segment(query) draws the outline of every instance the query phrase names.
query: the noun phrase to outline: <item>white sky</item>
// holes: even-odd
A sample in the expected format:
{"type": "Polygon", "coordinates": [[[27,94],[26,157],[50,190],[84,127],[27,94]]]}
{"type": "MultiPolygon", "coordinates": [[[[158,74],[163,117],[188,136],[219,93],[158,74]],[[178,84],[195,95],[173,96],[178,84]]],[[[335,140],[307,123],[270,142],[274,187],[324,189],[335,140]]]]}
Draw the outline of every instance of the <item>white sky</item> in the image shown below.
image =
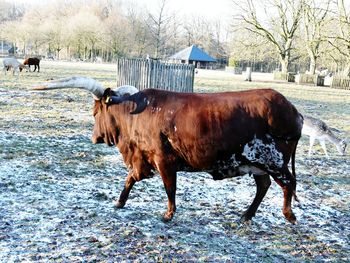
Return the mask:
{"type": "MultiPolygon", "coordinates": [[[[233,4],[231,0],[167,0],[167,6],[168,11],[174,11],[180,14],[190,15],[194,14],[195,15],[202,15],[208,18],[215,19],[226,19],[232,14],[233,8],[233,4]]],[[[159,6],[161,0],[134,0],[132,1],[146,7],[149,11],[156,10],[159,6]]]]}
{"type": "MultiPolygon", "coordinates": [[[[234,11],[234,5],[231,0],[167,0],[166,8],[169,13],[176,12],[180,15],[178,16],[185,15],[189,16],[193,15],[198,16],[203,16],[208,19],[213,20],[220,20],[224,25],[231,18],[234,11]]],[[[158,12],[161,0],[118,0],[125,3],[129,2],[133,2],[137,4],[141,7],[145,8],[151,12],[158,12]]],[[[39,3],[43,5],[48,4],[56,0],[11,0],[14,2],[35,4],[39,3]]]]}
{"type": "MultiPolygon", "coordinates": [[[[210,17],[210,18],[215,17],[215,18],[220,17],[224,15],[226,16],[232,13],[233,7],[232,0],[166,0],[168,7],[170,11],[177,11],[181,14],[198,14],[210,17]]],[[[157,8],[160,4],[161,0],[118,0],[124,2],[133,2],[137,3],[141,6],[145,6],[148,10],[152,11],[152,8],[157,8]]],[[[35,3],[48,4],[56,0],[12,0],[12,2],[25,3],[35,3]]]]}

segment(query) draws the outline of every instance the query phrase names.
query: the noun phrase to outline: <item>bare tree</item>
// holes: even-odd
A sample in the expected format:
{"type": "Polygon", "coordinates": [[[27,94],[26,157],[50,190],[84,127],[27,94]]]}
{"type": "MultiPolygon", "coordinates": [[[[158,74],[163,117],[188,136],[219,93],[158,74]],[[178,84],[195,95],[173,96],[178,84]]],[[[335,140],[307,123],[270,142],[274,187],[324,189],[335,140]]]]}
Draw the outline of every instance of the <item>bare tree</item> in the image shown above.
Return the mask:
{"type": "Polygon", "coordinates": [[[184,25],[184,32],[187,44],[187,46],[194,44],[198,45],[206,49],[210,46],[209,43],[210,43],[209,39],[210,39],[209,35],[211,31],[209,23],[207,19],[201,16],[193,16],[189,18],[185,18],[184,20],[187,21],[184,25]]]}
{"type": "Polygon", "coordinates": [[[19,4],[13,3],[9,1],[0,0],[0,22],[11,21],[17,20],[23,16],[25,12],[25,10],[24,6],[19,4]]]}
{"type": "Polygon", "coordinates": [[[45,27],[43,21],[47,20],[46,19],[46,14],[43,10],[35,8],[29,8],[25,13],[21,21],[21,32],[16,33],[24,36],[22,40],[26,42],[26,54],[32,54],[39,55],[39,49],[44,46],[45,42],[44,29],[45,27]]]}
{"type": "Polygon", "coordinates": [[[149,47],[150,49],[151,35],[148,26],[143,22],[147,19],[144,18],[149,15],[138,11],[138,7],[134,6],[129,6],[126,17],[128,24],[128,45],[129,49],[127,54],[131,56],[141,57],[145,55],[150,52],[149,47]]]}
{"type": "Polygon", "coordinates": [[[17,30],[21,28],[19,21],[25,12],[24,6],[20,4],[9,2],[11,1],[0,0],[0,46],[2,46],[4,40],[6,40],[13,43],[15,49],[21,40],[23,45],[23,39],[20,39],[18,35],[16,34],[17,30]]]}
{"type": "Polygon", "coordinates": [[[309,71],[310,74],[315,74],[316,67],[318,58],[320,57],[325,50],[321,48],[321,45],[327,41],[326,34],[326,26],[329,22],[329,17],[327,20],[327,16],[330,11],[330,6],[331,0],[321,1],[310,0],[305,3],[304,7],[302,24],[303,30],[305,37],[305,47],[306,47],[310,62],[309,71]]]}
{"type": "Polygon", "coordinates": [[[268,40],[264,37],[258,35],[255,37],[251,37],[251,33],[247,31],[242,31],[240,30],[231,35],[230,46],[230,58],[236,61],[245,61],[248,65],[252,66],[251,63],[264,61],[273,64],[276,59],[271,59],[277,57],[276,51],[270,44],[268,40]]]}
{"type": "Polygon", "coordinates": [[[345,76],[350,76],[350,8],[348,2],[346,6],[345,0],[336,1],[338,11],[335,19],[335,25],[338,31],[333,35],[328,37],[328,41],[331,46],[335,49],[336,53],[335,55],[330,54],[334,60],[341,64],[340,66],[343,70],[342,74],[345,76]]]}
{"type": "Polygon", "coordinates": [[[56,55],[57,59],[60,59],[60,53],[63,48],[64,48],[65,44],[64,40],[65,28],[65,23],[60,19],[52,18],[52,20],[47,20],[46,23],[47,21],[46,27],[42,30],[44,30],[45,37],[49,47],[48,53],[54,52],[56,55]]]}
{"type": "Polygon", "coordinates": [[[183,28],[183,24],[184,20],[174,12],[172,15],[172,18],[167,29],[167,34],[166,32],[167,37],[167,41],[165,42],[166,48],[166,50],[165,55],[170,56],[177,52],[177,50],[178,52],[180,47],[184,46],[184,43],[182,35],[183,28]]]}
{"type": "Polygon", "coordinates": [[[164,55],[164,48],[167,36],[167,28],[169,27],[172,16],[168,15],[166,8],[167,2],[167,0],[160,0],[159,4],[159,8],[155,14],[149,13],[147,18],[146,23],[149,29],[153,39],[152,43],[154,46],[154,56],[155,58],[159,58],[163,53],[164,55]]]}
{"type": "Polygon", "coordinates": [[[265,11],[265,14],[268,19],[267,21],[263,21],[259,16],[254,0],[245,0],[239,1],[233,0],[234,4],[240,9],[240,14],[235,17],[244,22],[244,28],[254,34],[262,36],[272,44],[278,53],[280,63],[281,63],[282,72],[287,72],[290,64],[296,58],[292,56],[293,42],[295,39],[298,27],[302,16],[302,12],[304,5],[304,0],[265,0],[261,2],[265,11]]]}
{"type": "Polygon", "coordinates": [[[18,33],[21,29],[21,23],[18,21],[8,21],[6,22],[1,24],[1,30],[0,37],[13,44],[16,51],[18,44],[19,46],[20,41],[18,33]]]}

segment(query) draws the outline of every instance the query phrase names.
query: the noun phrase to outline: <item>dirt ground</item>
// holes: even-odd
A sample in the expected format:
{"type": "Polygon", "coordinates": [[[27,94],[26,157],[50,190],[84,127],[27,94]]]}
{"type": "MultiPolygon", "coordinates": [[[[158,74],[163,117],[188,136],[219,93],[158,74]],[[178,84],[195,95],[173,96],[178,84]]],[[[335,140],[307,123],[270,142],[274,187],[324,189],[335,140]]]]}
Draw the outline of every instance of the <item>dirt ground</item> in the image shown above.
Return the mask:
{"type": "MultiPolygon", "coordinates": [[[[293,209],[298,220],[296,226],[286,222],[282,214],[282,190],[273,182],[255,218],[248,224],[240,224],[240,217],[253,199],[255,192],[254,178],[247,176],[214,182],[207,173],[179,173],[178,180],[177,201],[178,209],[173,220],[164,224],[161,219],[166,207],[166,195],[159,175],[136,184],[124,209],[116,210],[112,204],[122,190],[127,170],[117,149],[102,145],[93,145],[90,140],[94,120],[91,112],[93,101],[91,95],[79,90],[71,91],[33,92],[29,88],[48,79],[77,75],[94,77],[107,87],[115,86],[114,65],[73,63],[65,62],[60,63],[43,61],[40,73],[25,72],[17,79],[1,72],[0,83],[0,262],[350,262],[350,172],[349,149],[346,156],[340,156],[333,145],[327,143],[331,158],[326,158],[318,145],[312,158],[307,156],[308,138],[303,137],[298,147],[296,165],[298,181],[297,192],[300,202],[293,202],[293,209]]],[[[302,113],[323,119],[330,126],[338,129],[334,132],[343,139],[350,135],[350,91],[332,89],[328,87],[301,86],[294,84],[272,82],[271,75],[252,73],[253,82],[244,82],[244,76],[234,76],[228,73],[202,70],[195,77],[195,92],[207,92],[266,87],[276,88],[295,104],[302,113]]]]}

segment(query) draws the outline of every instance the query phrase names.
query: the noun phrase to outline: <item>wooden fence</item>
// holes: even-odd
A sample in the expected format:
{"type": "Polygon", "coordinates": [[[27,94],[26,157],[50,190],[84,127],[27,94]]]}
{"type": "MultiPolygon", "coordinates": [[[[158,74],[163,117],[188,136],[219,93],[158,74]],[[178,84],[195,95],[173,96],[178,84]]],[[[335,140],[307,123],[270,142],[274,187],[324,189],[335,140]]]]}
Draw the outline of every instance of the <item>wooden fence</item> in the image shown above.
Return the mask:
{"type": "Polygon", "coordinates": [[[299,74],[296,82],[299,84],[316,84],[316,80],[317,76],[316,74],[299,74]]]}
{"type": "Polygon", "coordinates": [[[181,92],[193,92],[194,76],[194,65],[181,64],[163,63],[159,61],[146,59],[127,59],[123,58],[117,60],[117,86],[126,85],[131,85],[136,87],[140,90],[148,88],[162,89],[167,90],[181,92]]]}
{"type": "Polygon", "coordinates": [[[332,82],[331,83],[331,87],[334,88],[350,90],[350,78],[348,77],[333,76],[332,82]]]}
{"type": "Polygon", "coordinates": [[[289,82],[295,82],[295,75],[297,74],[290,72],[286,73],[278,71],[274,71],[273,74],[273,79],[276,80],[287,80],[289,82]]]}
{"type": "Polygon", "coordinates": [[[313,84],[317,86],[324,86],[324,82],[325,78],[326,77],[315,74],[300,74],[296,75],[296,82],[299,84],[313,84]]]}

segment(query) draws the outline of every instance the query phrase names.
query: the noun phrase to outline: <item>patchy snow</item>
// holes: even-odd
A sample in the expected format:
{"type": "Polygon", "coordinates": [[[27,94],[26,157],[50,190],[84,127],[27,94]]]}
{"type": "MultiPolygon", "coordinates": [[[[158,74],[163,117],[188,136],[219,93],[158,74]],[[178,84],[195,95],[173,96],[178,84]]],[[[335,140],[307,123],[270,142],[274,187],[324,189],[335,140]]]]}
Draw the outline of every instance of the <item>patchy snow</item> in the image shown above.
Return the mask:
{"type": "Polygon", "coordinates": [[[282,214],[282,192],[279,186],[273,184],[251,224],[241,224],[238,219],[254,198],[255,186],[253,178],[249,176],[214,182],[207,173],[179,173],[177,197],[178,210],[172,222],[165,224],[160,220],[166,208],[166,195],[159,175],[136,184],[124,209],[117,210],[112,206],[122,189],[127,171],[117,150],[103,145],[92,145],[87,137],[64,138],[44,137],[33,138],[1,132],[0,194],[1,215],[0,224],[0,257],[5,261],[76,260],[128,260],[153,261],[177,258],[186,261],[212,261],[223,262],[227,260],[245,261],[334,260],[344,260],[348,259],[350,225],[348,220],[350,194],[348,173],[350,166],[348,160],[335,158],[329,161],[322,158],[308,159],[297,158],[298,180],[297,193],[301,202],[292,204],[299,223],[295,226],[287,223],[282,214]],[[329,170],[329,164],[334,168],[329,170]]]}
{"type": "MultiPolygon", "coordinates": [[[[348,262],[350,247],[350,163],[349,156],[339,156],[332,151],[328,160],[318,152],[311,158],[307,157],[308,140],[304,138],[298,147],[296,160],[297,186],[296,192],[300,202],[293,202],[292,207],[298,221],[295,226],[287,222],[282,213],[283,194],[281,189],[274,181],[251,223],[246,224],[240,223],[240,217],[253,200],[255,193],[254,179],[249,176],[213,181],[207,173],[190,173],[182,172],[178,174],[177,210],[173,220],[164,224],[161,219],[166,209],[167,201],[165,190],[159,175],[135,184],[125,208],[115,210],[114,203],[123,188],[127,170],[117,149],[102,144],[94,146],[90,140],[93,123],[91,115],[92,97],[84,92],[68,93],[33,94],[9,81],[0,91],[0,196],[0,262],[231,262],[348,262]]],[[[302,101],[299,105],[305,105],[313,111],[319,108],[314,101],[302,101]]],[[[343,109],[344,94],[339,101],[328,105],[343,109]]],[[[37,75],[27,73],[26,77],[35,79],[37,75]]],[[[337,112],[337,116],[346,117],[348,113],[337,112]]],[[[310,88],[305,88],[299,92],[305,94],[310,88]]],[[[61,75],[67,63],[58,71],[61,75]]],[[[91,74],[97,70],[91,67],[91,74]]],[[[293,95],[298,93],[291,89],[293,95]]]]}

